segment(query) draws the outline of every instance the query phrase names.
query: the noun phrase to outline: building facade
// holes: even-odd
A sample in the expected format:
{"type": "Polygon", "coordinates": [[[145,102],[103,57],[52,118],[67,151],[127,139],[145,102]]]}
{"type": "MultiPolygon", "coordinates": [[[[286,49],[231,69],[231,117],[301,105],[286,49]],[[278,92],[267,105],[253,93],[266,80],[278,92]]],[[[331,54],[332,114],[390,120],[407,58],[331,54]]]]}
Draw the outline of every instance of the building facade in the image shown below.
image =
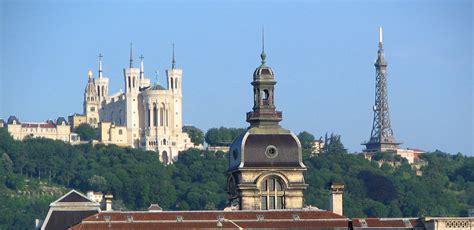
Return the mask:
{"type": "Polygon", "coordinates": [[[171,69],[166,70],[167,83],[166,88],[157,82],[152,85],[150,79],[146,78],[144,72],[144,59],[142,55],[139,69],[133,66],[133,57],[131,48],[129,68],[123,68],[123,80],[125,92],[121,91],[109,95],[109,79],[103,76],[102,65],[102,55],[99,56],[99,73],[96,79],[90,70],[85,90],[83,108],[87,123],[94,127],[100,127],[99,139],[105,143],[141,148],[158,152],[162,161],[168,163],[177,160],[178,153],[193,146],[191,141],[187,134],[182,131],[182,80],[183,70],[176,67],[173,49],[173,57],[171,69]]]}

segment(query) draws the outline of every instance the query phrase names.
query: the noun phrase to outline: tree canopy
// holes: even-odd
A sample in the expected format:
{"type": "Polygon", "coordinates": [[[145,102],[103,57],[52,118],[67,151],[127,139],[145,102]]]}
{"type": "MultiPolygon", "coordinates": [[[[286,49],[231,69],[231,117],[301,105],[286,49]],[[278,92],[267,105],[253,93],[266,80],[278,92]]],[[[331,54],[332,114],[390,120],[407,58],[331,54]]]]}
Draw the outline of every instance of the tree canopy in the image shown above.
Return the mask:
{"type": "Polygon", "coordinates": [[[98,134],[96,129],[91,126],[87,123],[82,123],[74,129],[74,132],[78,134],[80,136],[81,140],[88,141],[94,139],[96,139],[98,134]]]}
{"type": "Polygon", "coordinates": [[[195,146],[200,146],[198,145],[204,144],[204,134],[202,130],[193,126],[183,126],[183,131],[187,133],[195,146]]]}
{"type": "MultiPolygon", "coordinates": [[[[166,210],[188,210],[221,209],[225,206],[227,195],[225,191],[226,178],[223,173],[227,168],[228,161],[224,152],[212,152],[190,149],[180,153],[178,161],[168,166],[163,165],[158,159],[157,153],[140,149],[120,148],[114,145],[70,145],[61,141],[39,138],[29,138],[22,141],[16,141],[10,136],[5,128],[0,128],[0,213],[0,229],[29,229],[34,218],[45,218],[49,203],[72,188],[80,191],[97,190],[114,193],[114,207],[131,210],[144,210],[152,203],[157,203],[166,210]]],[[[466,215],[467,209],[474,204],[474,158],[460,154],[452,155],[438,151],[423,154],[422,158],[429,163],[422,168],[423,176],[417,176],[405,161],[397,168],[385,164],[380,167],[377,163],[366,160],[362,154],[348,154],[337,135],[332,135],[331,146],[319,155],[304,154],[304,163],[308,169],[305,173],[305,182],[310,185],[305,192],[305,203],[324,209],[329,209],[329,197],[328,184],[335,181],[344,183],[346,188],[344,192],[344,214],[349,217],[365,217],[369,216],[388,217],[439,216],[453,216],[466,215]]],[[[308,148],[302,151],[308,153],[308,148]]]]}
{"type": "Polygon", "coordinates": [[[219,128],[213,128],[209,129],[206,133],[205,138],[206,143],[210,145],[211,146],[229,146],[235,138],[246,130],[245,128],[229,128],[221,127],[219,128]]]}

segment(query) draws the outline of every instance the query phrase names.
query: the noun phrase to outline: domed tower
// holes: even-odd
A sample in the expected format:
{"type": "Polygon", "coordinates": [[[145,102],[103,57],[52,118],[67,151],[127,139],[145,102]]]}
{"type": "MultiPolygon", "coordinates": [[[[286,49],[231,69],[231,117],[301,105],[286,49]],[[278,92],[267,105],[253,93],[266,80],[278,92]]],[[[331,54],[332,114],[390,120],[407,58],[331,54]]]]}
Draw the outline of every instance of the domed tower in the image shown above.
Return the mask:
{"type": "Polygon", "coordinates": [[[252,83],[254,95],[254,103],[253,110],[247,113],[246,119],[250,124],[248,130],[237,137],[230,146],[229,155],[229,166],[226,172],[227,178],[227,189],[229,196],[228,202],[232,209],[249,210],[294,209],[304,208],[304,197],[303,193],[307,186],[304,181],[303,172],[307,169],[302,161],[301,145],[298,138],[291,132],[280,127],[279,123],[282,119],[282,112],[276,111],[275,102],[275,87],[276,83],[273,70],[266,63],[266,54],[262,48],[261,59],[261,65],[255,69],[252,83]]]}
{"type": "Polygon", "coordinates": [[[91,125],[92,127],[96,128],[99,121],[99,97],[98,97],[94,81],[93,75],[91,70],[89,70],[88,73],[88,81],[85,90],[84,94],[83,113],[86,117],[87,123],[91,125]]]}

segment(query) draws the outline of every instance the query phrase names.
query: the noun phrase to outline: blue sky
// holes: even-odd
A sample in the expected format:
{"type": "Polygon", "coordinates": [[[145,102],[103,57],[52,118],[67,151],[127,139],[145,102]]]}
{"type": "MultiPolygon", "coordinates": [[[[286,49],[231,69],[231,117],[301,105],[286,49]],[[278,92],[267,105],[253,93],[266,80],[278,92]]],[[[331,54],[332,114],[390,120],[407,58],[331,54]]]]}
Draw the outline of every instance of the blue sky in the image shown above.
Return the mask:
{"type": "Polygon", "coordinates": [[[252,106],[251,74],[258,65],[261,48],[261,26],[265,26],[267,62],[274,70],[278,82],[276,90],[276,106],[283,114],[282,126],[297,133],[306,130],[318,137],[333,132],[342,135],[342,141],[350,151],[361,151],[361,142],[368,140],[372,126],[374,97],[375,73],[373,63],[376,58],[379,25],[384,27],[384,46],[388,63],[388,81],[392,126],[395,136],[406,147],[445,151],[473,155],[473,23],[473,6],[470,0],[419,1],[144,1],[18,1],[2,0],[0,6],[0,117],[6,118],[14,113],[23,121],[41,121],[82,111],[83,92],[89,67],[97,75],[98,57],[100,51],[104,56],[104,74],[110,78],[110,93],[123,88],[122,70],[128,63],[129,42],[133,42],[136,64],[141,53],[145,56],[145,74],[154,80],[154,70],[160,70],[160,81],[164,82],[164,70],[171,66],[171,44],[175,42],[177,65],[184,70],[184,123],[194,125],[204,130],[217,126],[246,127],[245,114],[252,106]]]}

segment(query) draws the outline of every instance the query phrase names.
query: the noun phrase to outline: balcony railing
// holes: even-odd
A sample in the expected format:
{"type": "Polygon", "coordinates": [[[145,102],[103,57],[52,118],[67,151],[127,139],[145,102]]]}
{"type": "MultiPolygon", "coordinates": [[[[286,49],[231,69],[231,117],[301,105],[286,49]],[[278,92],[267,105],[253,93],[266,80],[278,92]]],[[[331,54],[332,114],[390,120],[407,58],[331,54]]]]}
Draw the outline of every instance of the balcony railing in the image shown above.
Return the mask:
{"type": "Polygon", "coordinates": [[[280,111],[265,112],[259,111],[251,111],[253,112],[249,112],[245,115],[247,115],[247,120],[249,119],[258,117],[267,118],[275,117],[279,119],[282,119],[282,112],[280,111]]]}

